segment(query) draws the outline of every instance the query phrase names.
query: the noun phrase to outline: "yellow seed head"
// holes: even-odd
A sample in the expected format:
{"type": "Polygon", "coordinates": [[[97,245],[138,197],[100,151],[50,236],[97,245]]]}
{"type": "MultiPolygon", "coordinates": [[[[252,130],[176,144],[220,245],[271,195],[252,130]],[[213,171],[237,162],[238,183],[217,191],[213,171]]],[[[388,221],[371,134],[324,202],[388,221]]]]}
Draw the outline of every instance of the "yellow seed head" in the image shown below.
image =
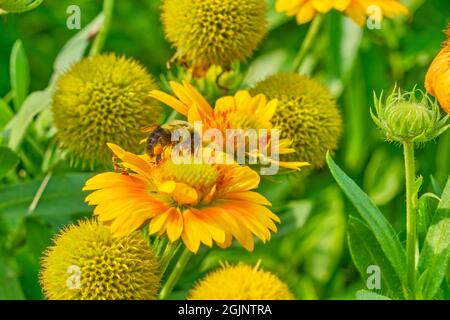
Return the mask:
{"type": "Polygon", "coordinates": [[[273,119],[274,125],[280,129],[280,136],[293,141],[292,147],[296,149],[296,153],[290,154],[285,159],[289,161],[304,161],[310,163],[313,168],[319,168],[324,166],[326,151],[336,151],[343,129],[342,117],[335,100],[326,88],[308,77],[292,73],[279,73],[260,82],[250,91],[254,94],[263,93],[271,99],[277,99],[279,104],[273,119]]]}
{"type": "Polygon", "coordinates": [[[111,54],[105,54],[86,58],[71,67],[57,82],[57,88],[53,98],[52,109],[60,143],[76,156],[84,160],[106,162],[111,161],[111,153],[106,144],[110,142],[117,143],[132,151],[137,152],[141,150],[140,140],[146,137],[140,129],[151,123],[155,123],[161,114],[161,109],[156,101],[147,96],[150,91],[157,88],[153,79],[140,64],[133,60],[111,54]]]}
{"type": "Polygon", "coordinates": [[[281,281],[277,276],[269,272],[259,269],[258,266],[254,267],[241,263],[234,266],[226,265],[212,272],[197,283],[197,285],[190,291],[188,299],[193,300],[293,300],[294,296],[289,290],[286,284],[281,281]]]}
{"type": "Polygon", "coordinates": [[[233,61],[245,59],[250,56],[267,32],[267,24],[266,20],[267,10],[265,0],[164,0],[162,8],[162,18],[167,38],[177,50],[176,57],[191,66],[195,75],[204,76],[211,65],[216,65],[228,68],[233,61]]]}
{"type": "Polygon", "coordinates": [[[108,228],[95,221],[83,221],[68,227],[59,233],[55,239],[54,245],[47,249],[42,259],[41,282],[45,296],[51,300],[138,300],[155,299],[160,286],[159,264],[148,244],[141,234],[137,232],[125,237],[113,237],[108,228]]]}

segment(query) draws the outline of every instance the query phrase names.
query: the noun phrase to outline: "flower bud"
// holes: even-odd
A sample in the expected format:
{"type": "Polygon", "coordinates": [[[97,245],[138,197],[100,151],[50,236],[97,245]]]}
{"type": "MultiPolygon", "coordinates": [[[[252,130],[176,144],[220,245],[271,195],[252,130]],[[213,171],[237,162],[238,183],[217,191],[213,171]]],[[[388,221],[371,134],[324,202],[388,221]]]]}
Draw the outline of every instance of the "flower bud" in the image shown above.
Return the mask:
{"type": "Polygon", "coordinates": [[[414,142],[423,143],[431,140],[437,137],[445,131],[450,125],[446,125],[448,116],[442,117],[438,104],[422,91],[415,88],[410,92],[403,93],[395,88],[391,95],[387,98],[385,103],[382,102],[382,94],[379,99],[375,94],[374,99],[376,114],[372,113],[372,118],[377,125],[385,134],[388,141],[396,141],[401,143],[408,142],[414,142]]]}
{"type": "Polygon", "coordinates": [[[40,5],[43,1],[44,0],[0,0],[0,15],[10,13],[20,13],[31,10],[40,5]]]}

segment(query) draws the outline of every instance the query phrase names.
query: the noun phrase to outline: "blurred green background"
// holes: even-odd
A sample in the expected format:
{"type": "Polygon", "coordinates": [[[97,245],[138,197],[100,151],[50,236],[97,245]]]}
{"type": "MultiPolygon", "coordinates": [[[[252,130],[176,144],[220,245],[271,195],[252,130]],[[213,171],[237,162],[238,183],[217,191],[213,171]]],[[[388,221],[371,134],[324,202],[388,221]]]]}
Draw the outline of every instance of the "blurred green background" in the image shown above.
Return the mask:
{"type": "MultiPolygon", "coordinates": [[[[372,198],[398,230],[404,230],[404,196],[402,152],[398,145],[385,143],[370,118],[369,110],[373,101],[373,92],[389,91],[397,84],[405,90],[417,85],[422,88],[426,70],[445,38],[443,30],[450,19],[450,2],[441,0],[412,0],[403,2],[412,10],[409,17],[384,22],[381,30],[360,29],[349,19],[336,12],[327,14],[320,34],[302,68],[302,72],[311,75],[329,88],[337,98],[345,120],[345,133],[335,160],[372,198]]],[[[223,261],[247,261],[253,264],[260,260],[263,267],[276,273],[286,281],[298,299],[354,299],[356,291],[366,286],[353,264],[346,243],[346,220],[355,210],[345,199],[326,168],[300,176],[278,177],[264,180],[260,189],[273,203],[275,212],[280,214],[283,222],[279,231],[267,245],[260,245],[250,254],[239,248],[203,250],[193,260],[172,297],[184,299],[187,291],[200,276],[223,261]]],[[[55,232],[70,221],[91,214],[91,209],[84,204],[81,188],[91,173],[58,162],[49,176],[48,160],[56,147],[47,117],[40,116],[33,121],[17,151],[19,158],[17,167],[0,178],[0,299],[43,299],[38,281],[39,259],[55,232]],[[45,177],[48,184],[37,202],[33,202],[45,177]]],[[[29,62],[30,78],[29,92],[46,88],[53,71],[54,60],[65,43],[79,31],[66,29],[67,7],[74,3],[81,7],[82,27],[86,26],[101,10],[102,1],[54,1],[45,1],[41,6],[30,12],[0,16],[0,95],[7,103],[10,99],[10,54],[15,41],[21,39],[29,62]]],[[[166,62],[174,53],[165,40],[159,16],[160,0],[116,1],[112,26],[104,51],[110,51],[137,58],[158,80],[166,71],[166,62]]],[[[268,35],[253,57],[240,66],[245,79],[243,86],[248,87],[272,73],[289,69],[309,25],[298,26],[295,21],[275,12],[273,1],[268,0],[270,10],[268,35]]],[[[441,189],[450,172],[450,131],[418,151],[419,172],[424,178],[423,191],[441,189]]],[[[7,123],[0,121],[0,133],[7,123]]]]}

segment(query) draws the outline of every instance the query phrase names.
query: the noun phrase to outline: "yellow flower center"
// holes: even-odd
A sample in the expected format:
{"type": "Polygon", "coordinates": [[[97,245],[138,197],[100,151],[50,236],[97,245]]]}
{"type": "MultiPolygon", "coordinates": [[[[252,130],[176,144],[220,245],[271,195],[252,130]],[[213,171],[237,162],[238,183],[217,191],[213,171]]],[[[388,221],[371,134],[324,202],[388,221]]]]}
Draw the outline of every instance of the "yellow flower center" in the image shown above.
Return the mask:
{"type": "Polygon", "coordinates": [[[209,201],[215,192],[216,185],[219,179],[219,173],[214,166],[205,163],[199,164],[176,164],[169,160],[161,164],[156,176],[158,192],[169,195],[172,199],[180,205],[195,205],[204,200],[209,201]]]}
{"type": "Polygon", "coordinates": [[[267,128],[255,117],[254,117],[250,114],[242,112],[237,111],[230,114],[229,115],[229,122],[232,129],[260,129],[267,128]]]}

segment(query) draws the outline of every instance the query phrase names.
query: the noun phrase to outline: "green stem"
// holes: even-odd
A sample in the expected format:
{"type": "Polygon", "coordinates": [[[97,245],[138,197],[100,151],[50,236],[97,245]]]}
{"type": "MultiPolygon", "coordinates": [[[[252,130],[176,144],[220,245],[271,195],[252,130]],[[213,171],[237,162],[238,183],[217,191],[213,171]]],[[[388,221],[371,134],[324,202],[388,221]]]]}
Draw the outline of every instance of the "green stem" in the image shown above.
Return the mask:
{"type": "Polygon", "coordinates": [[[407,212],[406,215],[407,221],[406,225],[407,233],[406,247],[407,261],[407,274],[411,298],[414,299],[416,276],[416,254],[417,232],[416,222],[417,216],[416,217],[417,199],[417,191],[415,185],[416,178],[415,175],[414,148],[414,142],[404,142],[405,177],[406,179],[406,208],[407,212]]]}
{"type": "Polygon", "coordinates": [[[114,0],[103,0],[103,10],[104,20],[101,28],[95,39],[90,51],[89,56],[93,56],[100,53],[105,43],[110,27],[112,19],[114,4],[114,0]]]}
{"type": "Polygon", "coordinates": [[[160,301],[168,298],[174,287],[178,281],[192,255],[192,253],[186,248],[185,248],[178,260],[172,271],[160,292],[159,297],[160,301]]]}
{"type": "Polygon", "coordinates": [[[314,19],[310,26],[308,31],[304,39],[297,55],[294,61],[293,66],[293,71],[298,72],[303,62],[313,43],[316,38],[321,26],[323,19],[323,15],[317,14],[314,19]]]}

